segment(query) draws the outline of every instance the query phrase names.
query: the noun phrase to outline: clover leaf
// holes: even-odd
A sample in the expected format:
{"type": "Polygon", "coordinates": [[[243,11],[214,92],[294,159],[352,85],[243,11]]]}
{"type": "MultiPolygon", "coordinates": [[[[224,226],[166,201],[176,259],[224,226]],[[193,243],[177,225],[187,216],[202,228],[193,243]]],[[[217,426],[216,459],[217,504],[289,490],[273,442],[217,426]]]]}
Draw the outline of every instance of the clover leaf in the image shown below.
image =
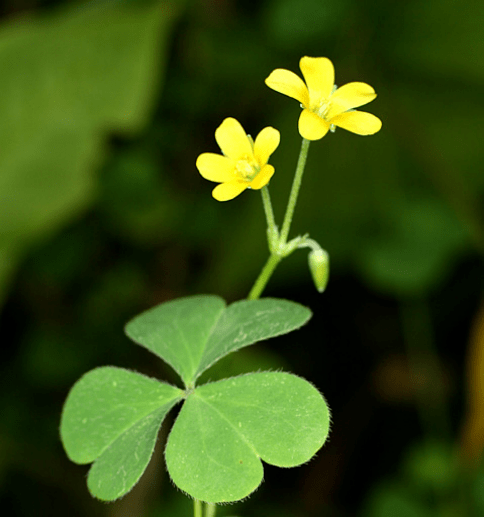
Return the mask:
{"type": "Polygon", "coordinates": [[[73,461],[80,464],[95,462],[89,473],[88,486],[93,495],[104,500],[113,500],[127,493],[137,482],[147,466],[153,451],[158,431],[166,414],[183,396],[183,391],[173,386],[124,369],[112,367],[100,367],[87,373],[72,387],[64,406],[61,421],[61,438],[68,457],[73,461]]]}
{"type": "Polygon", "coordinates": [[[287,333],[300,327],[308,321],[311,316],[311,310],[301,305],[287,300],[267,298],[253,301],[244,300],[236,302],[227,307],[224,300],[218,296],[198,295],[179,299],[158,305],[136,317],[127,324],[125,330],[127,335],[136,342],[147,348],[173,367],[180,376],[187,387],[192,386],[196,379],[214,363],[231,352],[265,339],[287,333]]]}
{"type": "Polygon", "coordinates": [[[170,433],[165,452],[166,462],[169,474],[177,486],[197,499],[214,503],[235,501],[245,498],[259,486],[263,478],[263,469],[261,459],[270,464],[282,467],[293,467],[308,461],[325,442],[329,428],[329,410],[318,390],[305,380],[289,373],[277,372],[260,372],[223,380],[198,387],[186,400],[170,433]]]}
{"type": "Polygon", "coordinates": [[[263,478],[262,460],[275,466],[292,467],[308,461],[325,442],[329,428],[329,409],[319,391],[305,380],[289,373],[277,372],[253,373],[195,387],[197,377],[220,358],[231,352],[264,339],[289,332],[303,325],[312,313],[306,308],[293,302],[276,299],[237,302],[227,307],[222,299],[216,296],[204,295],[184,298],[162,304],[133,319],[126,327],[126,334],[170,364],[180,375],[185,385],[185,390],[122,368],[102,367],[88,372],[73,386],[64,405],[61,422],[61,439],[70,460],[82,464],[94,462],[88,476],[88,487],[92,495],[102,500],[111,501],[127,493],[139,480],[151,458],[159,429],[168,411],[179,402],[185,399],[168,439],[165,454],[168,471],[175,484],[194,498],[212,503],[236,501],[246,497],[258,487],[263,478]]]}

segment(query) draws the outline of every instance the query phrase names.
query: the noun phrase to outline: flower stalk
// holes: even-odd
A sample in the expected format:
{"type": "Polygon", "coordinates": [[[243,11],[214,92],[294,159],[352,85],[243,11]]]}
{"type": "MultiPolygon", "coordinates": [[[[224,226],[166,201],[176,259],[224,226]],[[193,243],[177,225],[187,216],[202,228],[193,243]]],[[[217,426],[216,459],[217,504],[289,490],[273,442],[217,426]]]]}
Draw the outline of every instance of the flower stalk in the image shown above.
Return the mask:
{"type": "Polygon", "coordinates": [[[272,274],[279,263],[283,257],[273,252],[269,257],[260,274],[250,292],[247,298],[249,300],[255,300],[259,299],[272,274]]]}
{"type": "Polygon", "coordinates": [[[268,187],[264,187],[261,192],[267,223],[267,229],[270,255],[248,296],[248,300],[255,300],[259,298],[277,266],[282,259],[290,254],[296,249],[305,245],[306,236],[301,237],[297,237],[289,242],[287,241],[298,197],[304,171],[307,159],[310,141],[303,138],[300,152],[288,202],[280,235],[275,222],[272,206],[270,199],[268,187]]]}
{"type": "Polygon", "coordinates": [[[267,223],[267,232],[268,244],[270,252],[273,253],[277,246],[279,239],[279,235],[277,225],[275,224],[275,220],[271,201],[269,191],[267,185],[261,189],[263,205],[267,223]]]}
{"type": "Polygon", "coordinates": [[[310,141],[304,138],[303,138],[295,174],[287,207],[281,232],[281,244],[285,245],[286,241],[288,237],[291,224],[297,201],[298,196],[307,159],[310,141]]]}

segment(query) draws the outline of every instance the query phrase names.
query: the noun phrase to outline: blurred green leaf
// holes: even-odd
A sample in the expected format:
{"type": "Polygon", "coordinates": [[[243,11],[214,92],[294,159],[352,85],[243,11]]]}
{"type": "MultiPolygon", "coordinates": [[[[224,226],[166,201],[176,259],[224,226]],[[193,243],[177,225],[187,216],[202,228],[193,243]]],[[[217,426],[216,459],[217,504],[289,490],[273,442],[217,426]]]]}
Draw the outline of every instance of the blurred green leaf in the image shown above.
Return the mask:
{"type": "Polygon", "coordinates": [[[405,295],[423,294],[429,289],[437,286],[439,281],[448,273],[459,252],[468,247],[468,234],[449,208],[439,200],[429,197],[408,199],[399,206],[395,206],[394,217],[386,219],[385,223],[390,223],[388,228],[373,238],[369,237],[358,264],[360,269],[370,282],[379,289],[392,294],[405,295]]]}
{"type": "Polygon", "coordinates": [[[448,495],[456,485],[459,477],[459,473],[457,457],[449,444],[442,442],[423,442],[417,444],[405,455],[405,459],[403,467],[403,472],[406,477],[418,491],[435,490],[448,495]]]}
{"type": "Polygon", "coordinates": [[[283,48],[290,49],[300,46],[320,45],[321,38],[328,37],[332,35],[340,29],[341,22],[352,5],[346,0],[327,0],[323,3],[319,0],[274,0],[266,5],[266,23],[267,31],[273,41],[283,48]]]}
{"type": "Polygon", "coordinates": [[[146,123],[152,109],[162,65],[160,59],[174,19],[175,11],[172,3],[158,2],[153,5],[122,6],[114,3],[92,3],[57,12],[56,15],[7,21],[0,29],[0,110],[2,114],[0,172],[0,300],[5,294],[9,278],[15,270],[16,265],[29,246],[50,234],[89,206],[97,192],[93,171],[104,155],[103,143],[107,134],[113,131],[129,134],[140,130],[146,123]]]}
{"type": "Polygon", "coordinates": [[[431,510],[422,502],[412,496],[403,486],[396,485],[394,486],[389,484],[380,486],[372,495],[369,503],[364,513],[364,517],[437,517],[436,511],[431,510]]]}

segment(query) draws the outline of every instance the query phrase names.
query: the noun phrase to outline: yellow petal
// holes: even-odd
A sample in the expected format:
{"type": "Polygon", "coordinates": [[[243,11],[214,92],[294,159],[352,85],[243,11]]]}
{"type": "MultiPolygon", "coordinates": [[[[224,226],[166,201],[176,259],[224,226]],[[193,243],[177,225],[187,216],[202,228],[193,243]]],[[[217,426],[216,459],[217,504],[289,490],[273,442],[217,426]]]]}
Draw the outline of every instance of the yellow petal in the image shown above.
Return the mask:
{"type": "Polygon", "coordinates": [[[256,138],[254,145],[254,156],[258,164],[262,169],[267,163],[271,154],[275,151],[279,144],[280,140],[280,135],[279,131],[274,128],[270,127],[266,127],[260,132],[256,138]]]}
{"type": "Polygon", "coordinates": [[[373,88],[368,84],[361,82],[353,82],[347,84],[336,90],[330,98],[331,106],[330,110],[328,114],[328,120],[348,110],[361,106],[370,102],[376,98],[376,94],[373,88]]]}
{"type": "Polygon", "coordinates": [[[234,164],[233,160],[219,154],[211,153],[203,153],[197,158],[196,165],[202,177],[210,181],[222,183],[223,182],[231,181],[234,177],[234,164]]]}
{"type": "Polygon", "coordinates": [[[276,69],[265,80],[266,85],[278,92],[293,98],[297,100],[305,106],[308,106],[309,98],[308,90],[302,79],[293,72],[283,69],[276,69]]]}
{"type": "Polygon", "coordinates": [[[262,169],[256,177],[252,181],[249,185],[252,189],[258,190],[265,186],[269,182],[275,171],[274,166],[266,164],[262,169]]]}
{"type": "Polygon", "coordinates": [[[233,118],[226,118],[215,132],[215,137],[218,144],[224,155],[235,161],[242,159],[253,154],[252,145],[243,128],[237,120],[233,118]]]}
{"type": "Polygon", "coordinates": [[[382,124],[380,119],[372,114],[359,111],[351,111],[349,112],[343,113],[331,119],[331,123],[342,128],[360,135],[370,135],[378,132],[381,128],[382,124]]]}
{"type": "Polygon", "coordinates": [[[330,124],[320,117],[314,113],[308,110],[303,110],[300,116],[298,125],[300,134],[304,138],[308,140],[318,140],[324,137],[330,128],[330,124]]]}
{"type": "Polygon", "coordinates": [[[221,201],[225,201],[233,199],[246,189],[250,183],[236,179],[219,185],[212,190],[212,195],[216,200],[221,201]]]}
{"type": "Polygon", "coordinates": [[[311,103],[316,103],[323,99],[327,99],[331,93],[334,85],[334,68],[332,63],[327,57],[315,58],[304,56],[300,61],[300,67],[308,88],[311,103]]]}

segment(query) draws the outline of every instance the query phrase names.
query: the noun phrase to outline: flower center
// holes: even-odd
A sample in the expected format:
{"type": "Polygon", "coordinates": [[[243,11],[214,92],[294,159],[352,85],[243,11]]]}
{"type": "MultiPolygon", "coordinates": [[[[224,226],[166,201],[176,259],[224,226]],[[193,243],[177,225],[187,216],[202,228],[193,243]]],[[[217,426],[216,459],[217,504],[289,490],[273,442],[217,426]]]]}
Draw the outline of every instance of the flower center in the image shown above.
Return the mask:
{"type": "Polygon", "coordinates": [[[326,119],[327,116],[331,105],[330,101],[327,99],[322,99],[319,104],[314,111],[317,115],[324,119],[326,119]]]}
{"type": "Polygon", "coordinates": [[[250,157],[245,157],[242,159],[237,161],[235,165],[235,171],[237,176],[241,179],[248,181],[252,181],[256,175],[260,172],[260,168],[254,162],[250,157]]]}

